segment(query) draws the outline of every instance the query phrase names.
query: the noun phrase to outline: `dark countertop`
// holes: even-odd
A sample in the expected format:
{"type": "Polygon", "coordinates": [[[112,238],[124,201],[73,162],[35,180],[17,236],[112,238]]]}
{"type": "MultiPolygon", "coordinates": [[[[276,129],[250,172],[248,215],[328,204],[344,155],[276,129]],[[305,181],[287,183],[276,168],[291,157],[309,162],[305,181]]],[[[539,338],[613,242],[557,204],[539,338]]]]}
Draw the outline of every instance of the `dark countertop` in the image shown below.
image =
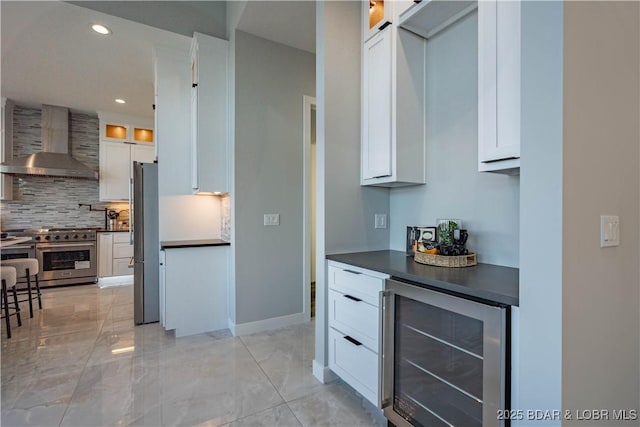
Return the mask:
{"type": "Polygon", "coordinates": [[[95,232],[102,233],[121,232],[129,232],[129,229],[110,230],[103,228],[99,228],[94,230],[97,231],[95,232]]]}
{"type": "Polygon", "coordinates": [[[518,306],[519,302],[519,269],[488,264],[479,264],[471,267],[451,268],[425,265],[415,262],[412,256],[408,256],[402,251],[383,250],[379,251],[363,252],[327,255],[326,259],[388,274],[395,278],[412,282],[417,285],[495,303],[518,306]]]}
{"type": "Polygon", "coordinates": [[[191,248],[194,247],[219,246],[229,246],[231,243],[220,239],[203,239],[201,240],[191,240],[169,241],[160,241],[161,249],[191,248]]]}

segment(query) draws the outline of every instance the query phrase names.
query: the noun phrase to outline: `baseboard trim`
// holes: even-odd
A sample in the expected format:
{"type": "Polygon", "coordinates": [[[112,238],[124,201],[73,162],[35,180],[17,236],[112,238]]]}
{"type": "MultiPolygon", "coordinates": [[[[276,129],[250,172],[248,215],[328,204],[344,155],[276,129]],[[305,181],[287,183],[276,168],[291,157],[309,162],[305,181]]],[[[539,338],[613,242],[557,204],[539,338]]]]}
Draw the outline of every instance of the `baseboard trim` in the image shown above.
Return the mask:
{"type": "Polygon", "coordinates": [[[317,362],[314,358],[313,363],[313,374],[316,379],[322,383],[325,384],[336,381],[338,378],[338,376],[330,370],[328,366],[324,366],[317,362]]]}
{"type": "Polygon", "coordinates": [[[294,314],[257,321],[238,324],[235,324],[229,320],[229,329],[234,336],[239,336],[252,334],[279,328],[296,324],[304,323],[306,320],[305,313],[296,313],[294,314]]]}
{"type": "Polygon", "coordinates": [[[133,284],[134,276],[132,275],[128,275],[126,276],[118,276],[104,277],[98,278],[98,286],[101,288],[120,286],[131,285],[133,284]]]}

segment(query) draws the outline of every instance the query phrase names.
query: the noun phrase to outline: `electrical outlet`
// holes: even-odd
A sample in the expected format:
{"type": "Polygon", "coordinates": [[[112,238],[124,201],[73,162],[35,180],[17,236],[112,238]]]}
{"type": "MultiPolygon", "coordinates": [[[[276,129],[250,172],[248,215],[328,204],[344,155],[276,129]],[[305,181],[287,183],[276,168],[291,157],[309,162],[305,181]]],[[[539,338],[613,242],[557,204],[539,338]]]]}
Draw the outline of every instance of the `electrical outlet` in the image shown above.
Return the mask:
{"type": "Polygon", "coordinates": [[[375,214],[374,217],[375,218],[374,223],[374,227],[377,229],[386,229],[387,227],[387,215],[385,214],[375,214]]]}
{"type": "Polygon", "coordinates": [[[279,224],[279,214],[264,214],[264,226],[278,226],[279,224]]]}

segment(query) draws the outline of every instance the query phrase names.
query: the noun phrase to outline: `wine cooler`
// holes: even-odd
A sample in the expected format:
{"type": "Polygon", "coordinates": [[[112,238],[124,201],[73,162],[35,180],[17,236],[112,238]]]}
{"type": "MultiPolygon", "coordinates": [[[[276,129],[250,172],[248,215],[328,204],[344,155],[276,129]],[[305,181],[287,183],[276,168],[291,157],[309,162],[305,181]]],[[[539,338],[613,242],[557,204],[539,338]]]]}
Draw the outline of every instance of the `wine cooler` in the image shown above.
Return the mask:
{"type": "Polygon", "coordinates": [[[506,409],[506,341],[508,314],[506,307],[485,304],[427,289],[394,280],[387,280],[384,302],[383,327],[382,405],[386,418],[398,427],[419,426],[442,426],[487,427],[504,425],[497,417],[499,409],[506,409]]]}

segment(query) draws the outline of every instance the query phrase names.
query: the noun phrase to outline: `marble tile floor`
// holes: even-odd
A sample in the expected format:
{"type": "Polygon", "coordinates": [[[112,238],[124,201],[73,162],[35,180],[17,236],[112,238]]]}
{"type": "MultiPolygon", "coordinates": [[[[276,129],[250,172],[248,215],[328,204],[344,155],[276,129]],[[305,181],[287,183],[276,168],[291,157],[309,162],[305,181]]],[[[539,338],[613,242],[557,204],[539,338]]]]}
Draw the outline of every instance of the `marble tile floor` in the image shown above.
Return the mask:
{"type": "Polygon", "coordinates": [[[233,337],[226,331],[176,339],[172,333],[164,331],[158,323],[133,327],[133,286],[125,286],[99,289],[95,284],[57,289],[44,289],[42,311],[36,311],[33,319],[23,316],[23,327],[12,327],[13,337],[8,341],[2,324],[1,354],[1,426],[12,426],[223,426],[227,427],[254,426],[280,427],[299,426],[386,426],[379,412],[344,383],[321,384],[311,375],[314,352],[314,322],[241,337],[233,337]]]}

